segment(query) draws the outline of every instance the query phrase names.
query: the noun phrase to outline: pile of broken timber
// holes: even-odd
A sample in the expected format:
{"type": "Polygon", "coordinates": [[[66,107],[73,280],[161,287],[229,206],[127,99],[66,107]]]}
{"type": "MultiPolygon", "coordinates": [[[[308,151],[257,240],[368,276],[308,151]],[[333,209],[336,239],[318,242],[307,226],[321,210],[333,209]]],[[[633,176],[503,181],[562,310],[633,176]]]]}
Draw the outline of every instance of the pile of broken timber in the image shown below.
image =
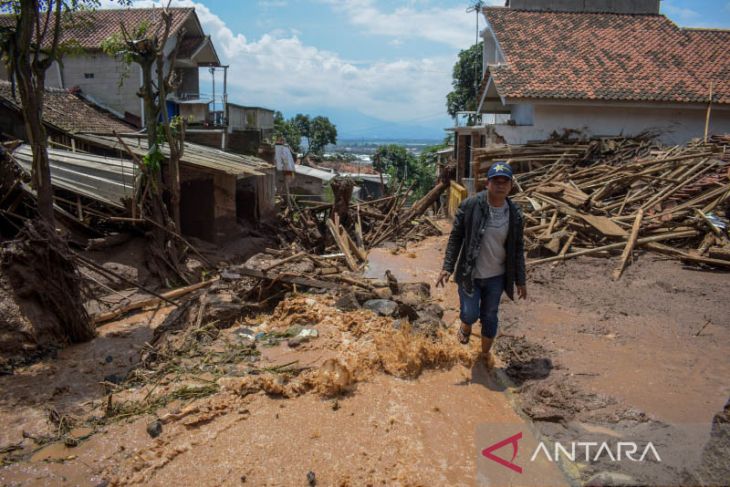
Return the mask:
{"type": "MultiPolygon", "coordinates": [[[[501,150],[501,160],[519,160],[521,164],[532,164],[532,169],[516,175],[517,194],[513,199],[524,209],[526,221],[526,246],[531,256],[549,253],[549,257],[528,261],[529,266],[584,255],[605,256],[621,252],[620,260],[613,274],[614,280],[620,277],[634,249],[639,247],[657,252],[688,262],[721,268],[730,268],[730,243],[725,227],[730,207],[730,137],[714,137],[708,142],[662,149],[650,141],[611,141],[611,147],[598,147],[599,142],[579,145],[533,146],[513,147],[509,149],[513,157],[505,157],[506,149],[493,149],[490,158],[501,150]]],[[[483,162],[489,162],[483,151],[483,162]]]]}
{"type": "Polygon", "coordinates": [[[439,235],[443,232],[432,219],[424,215],[447,187],[447,183],[439,182],[431,191],[410,206],[406,205],[413,190],[413,185],[404,191],[403,184],[390,196],[371,201],[351,203],[342,208],[330,203],[308,206],[302,204],[290,206],[280,214],[280,220],[287,235],[283,240],[296,243],[308,252],[342,254],[348,268],[353,271],[360,270],[367,259],[367,251],[387,241],[393,241],[399,244],[421,240],[428,236],[439,235]]]}

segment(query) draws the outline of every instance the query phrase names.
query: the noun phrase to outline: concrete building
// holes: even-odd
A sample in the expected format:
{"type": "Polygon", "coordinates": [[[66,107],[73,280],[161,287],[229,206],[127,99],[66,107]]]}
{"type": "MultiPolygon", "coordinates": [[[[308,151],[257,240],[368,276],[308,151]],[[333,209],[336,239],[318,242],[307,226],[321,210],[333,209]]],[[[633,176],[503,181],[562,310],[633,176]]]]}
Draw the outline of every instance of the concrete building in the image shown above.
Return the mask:
{"type": "Polygon", "coordinates": [[[482,9],[487,27],[482,31],[484,70],[476,112],[462,114],[465,123],[457,123],[455,133],[458,180],[472,178],[470,164],[472,150],[496,141],[517,144],[546,140],[554,135],[572,134],[577,137],[630,136],[651,132],[666,144],[679,144],[704,135],[708,105],[712,94],[712,106],[709,133],[730,133],[730,30],[681,28],[659,13],[659,0],[508,0],[505,7],[489,7],[482,9]]]}
{"type": "MultiPolygon", "coordinates": [[[[121,25],[129,32],[145,24],[154,27],[159,19],[160,9],[141,8],[137,9],[103,9],[74,13],[74,22],[64,26],[61,42],[72,41],[80,48],[64,56],[61,63],[54,63],[47,72],[46,87],[79,91],[99,105],[104,107],[137,126],[144,125],[143,103],[137,93],[141,83],[141,68],[136,64],[126,65],[120,58],[107,56],[102,50],[102,42],[114,36],[121,36],[121,25]]],[[[207,105],[211,95],[201,93],[199,69],[206,68],[226,69],[221,64],[210,37],[206,35],[193,8],[171,8],[173,19],[168,40],[164,50],[167,56],[166,70],[175,69],[179,83],[179,89],[167,97],[168,111],[172,114],[193,114],[195,123],[203,123],[207,105]],[[171,57],[176,47],[177,55],[173,63],[171,57]]],[[[0,79],[9,80],[4,65],[0,64],[0,79]]],[[[15,21],[10,16],[0,16],[0,25],[15,21]]],[[[221,101],[226,99],[225,81],[221,101]]]]}

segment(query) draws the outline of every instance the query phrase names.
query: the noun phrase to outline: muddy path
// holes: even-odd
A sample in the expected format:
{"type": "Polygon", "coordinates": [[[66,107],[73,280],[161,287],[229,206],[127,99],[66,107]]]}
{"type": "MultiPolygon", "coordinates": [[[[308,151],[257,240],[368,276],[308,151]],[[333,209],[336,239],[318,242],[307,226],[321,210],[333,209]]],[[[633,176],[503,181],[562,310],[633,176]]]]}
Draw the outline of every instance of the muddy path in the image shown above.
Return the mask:
{"type": "MultiPolygon", "coordinates": [[[[324,294],[291,294],[271,312],[248,315],[221,329],[176,330],[166,335],[169,347],[146,367],[142,365],[171,314],[169,308],[143,313],[100,327],[100,336],[90,343],[66,349],[31,366],[17,368],[12,375],[1,377],[0,419],[3,423],[0,484],[6,485],[360,485],[475,485],[477,477],[475,431],[485,420],[525,426],[500,381],[476,361],[477,343],[466,349],[455,342],[450,328],[414,334],[404,323],[361,309],[339,310],[335,297],[324,294]],[[292,335],[311,328],[318,333],[306,341],[293,344],[292,335]]],[[[565,485],[564,474],[553,464],[544,462],[536,468],[549,485],[565,485]]],[[[409,280],[430,279],[426,274],[409,280]]]]}
{"type": "MultiPolygon", "coordinates": [[[[634,432],[653,434],[664,429],[667,424],[702,425],[703,430],[694,451],[700,452],[710,433],[711,423],[730,398],[730,303],[727,298],[730,273],[699,272],[651,255],[642,255],[616,283],[609,278],[616,263],[612,259],[582,258],[554,266],[546,265],[528,271],[529,300],[514,303],[502,298],[500,334],[495,346],[502,366],[496,372],[514,395],[518,412],[533,423],[538,431],[550,440],[560,441],[582,430],[587,425],[608,425],[615,435],[628,435],[634,432]]],[[[447,236],[433,238],[402,251],[378,250],[379,256],[370,271],[374,277],[389,267],[400,278],[428,274],[434,281],[440,269],[447,236]]],[[[566,465],[566,472],[580,482],[604,478],[615,466],[597,462],[592,465],[566,465]]],[[[446,317],[458,320],[458,300],[454,288],[433,291],[447,311],[446,317]]],[[[660,469],[629,470],[627,477],[615,477],[614,481],[650,481],[652,475],[668,474],[660,469]]],[[[713,480],[726,475],[730,479],[730,470],[726,470],[713,480]]],[[[730,453],[729,442],[722,447],[730,453]]]]}

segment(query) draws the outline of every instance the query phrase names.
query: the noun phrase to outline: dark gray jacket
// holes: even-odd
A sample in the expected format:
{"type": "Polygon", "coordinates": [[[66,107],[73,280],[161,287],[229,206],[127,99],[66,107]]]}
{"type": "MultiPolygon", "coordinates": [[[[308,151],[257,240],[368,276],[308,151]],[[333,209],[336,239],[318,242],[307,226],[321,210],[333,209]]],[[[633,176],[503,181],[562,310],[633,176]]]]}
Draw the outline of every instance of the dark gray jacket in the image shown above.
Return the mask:
{"type": "MultiPolygon", "coordinates": [[[[486,190],[464,200],[456,213],[447,247],[443,266],[443,270],[453,274],[456,283],[465,287],[469,293],[473,287],[473,276],[482,241],[483,234],[486,229],[489,216],[486,190]]],[[[506,241],[505,284],[504,289],[509,298],[514,300],[514,284],[524,286],[526,281],[523,229],[523,216],[520,208],[507,198],[510,214],[510,219],[508,233],[506,241]]]]}

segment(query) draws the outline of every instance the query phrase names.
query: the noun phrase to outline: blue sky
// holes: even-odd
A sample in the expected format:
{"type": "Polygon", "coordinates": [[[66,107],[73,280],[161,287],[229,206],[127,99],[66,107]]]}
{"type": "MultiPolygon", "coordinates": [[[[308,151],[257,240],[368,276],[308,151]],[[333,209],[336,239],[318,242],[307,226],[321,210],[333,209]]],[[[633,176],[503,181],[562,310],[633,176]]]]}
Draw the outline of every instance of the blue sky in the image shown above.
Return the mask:
{"type": "MultiPolygon", "coordinates": [[[[229,77],[229,100],[242,104],[263,106],[281,110],[287,116],[300,112],[329,115],[338,126],[340,134],[351,137],[388,136],[438,137],[451,122],[445,111],[445,96],[450,91],[451,70],[459,51],[474,42],[475,14],[465,13],[470,1],[447,0],[176,0],[173,5],[194,5],[207,33],[211,35],[222,61],[231,65],[229,77]]],[[[662,0],[662,12],[681,26],[730,28],[730,0],[662,0]]],[[[488,0],[486,4],[503,5],[504,0],[488,0]]],[[[142,7],[150,2],[134,2],[142,7]]]]}

